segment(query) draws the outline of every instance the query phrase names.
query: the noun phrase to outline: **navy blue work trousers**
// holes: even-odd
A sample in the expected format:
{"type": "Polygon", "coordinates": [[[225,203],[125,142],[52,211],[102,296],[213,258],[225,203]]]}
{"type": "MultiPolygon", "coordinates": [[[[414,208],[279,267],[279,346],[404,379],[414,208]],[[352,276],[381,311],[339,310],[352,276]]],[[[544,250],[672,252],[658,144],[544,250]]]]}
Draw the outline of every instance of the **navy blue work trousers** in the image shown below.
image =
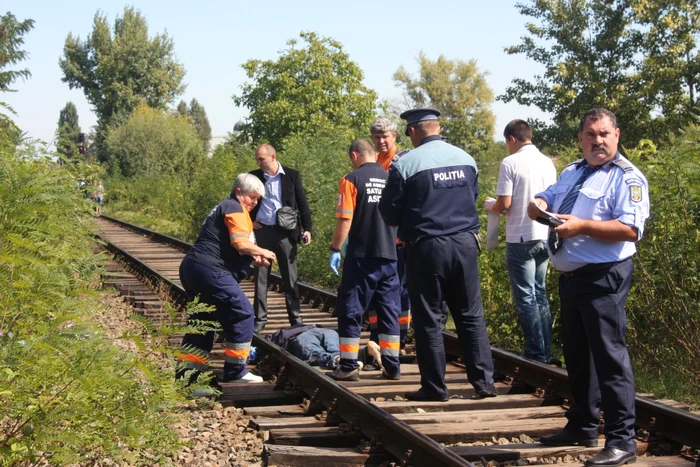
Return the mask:
{"type": "Polygon", "coordinates": [[[635,452],[634,434],[635,410],[635,384],[630,360],[625,341],[626,325],[625,301],[630,288],[634,263],[629,259],[596,271],[570,276],[562,274],[559,279],[563,347],[574,403],[567,412],[567,431],[589,437],[597,436],[601,407],[605,416],[606,447],[612,447],[629,452],[635,452]]]}
{"type": "MultiPolygon", "coordinates": [[[[212,268],[201,264],[185,256],[181,264],[179,272],[181,282],[187,294],[188,301],[192,301],[198,295],[201,302],[215,307],[215,311],[211,313],[198,313],[189,317],[190,320],[218,321],[222,327],[228,345],[249,349],[254,332],[254,315],[252,306],[236,280],[230,272],[212,268]]],[[[186,334],[183,339],[182,347],[191,346],[199,350],[204,355],[208,355],[214,346],[215,332],[211,330],[205,334],[186,334]]],[[[225,360],[224,367],[224,381],[230,381],[238,379],[249,372],[245,363],[231,363],[225,360]]]]}
{"type": "MultiPolygon", "coordinates": [[[[360,338],[364,313],[372,302],[377,312],[377,326],[383,366],[391,375],[400,372],[399,359],[399,322],[400,306],[399,283],[396,261],[382,258],[362,258],[346,257],[343,266],[343,273],[336,306],[336,313],[338,317],[338,331],[342,345],[343,338],[360,338]],[[395,337],[395,343],[391,337],[395,337]]],[[[346,372],[359,367],[356,359],[345,359],[341,353],[341,368],[346,372]]]]}
{"type": "Polygon", "coordinates": [[[480,284],[477,261],[478,247],[474,234],[467,232],[461,232],[453,235],[429,238],[405,246],[408,288],[412,309],[417,358],[421,375],[421,384],[423,391],[431,395],[448,396],[448,390],[444,380],[446,361],[442,331],[446,316],[445,303],[453,318],[463,353],[468,379],[477,391],[494,389],[493,373],[494,368],[481,299],[480,284]]]}

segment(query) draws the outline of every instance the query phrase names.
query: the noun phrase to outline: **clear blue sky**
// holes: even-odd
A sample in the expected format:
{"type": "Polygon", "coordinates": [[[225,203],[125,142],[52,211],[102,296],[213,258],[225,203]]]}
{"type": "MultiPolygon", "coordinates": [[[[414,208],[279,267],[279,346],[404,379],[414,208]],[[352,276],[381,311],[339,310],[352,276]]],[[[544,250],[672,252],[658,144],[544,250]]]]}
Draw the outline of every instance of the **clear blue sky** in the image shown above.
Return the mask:
{"type": "MultiPolygon", "coordinates": [[[[185,67],[187,89],[182,98],[188,102],[194,97],[205,107],[214,135],[225,135],[248,111],[234,106],[231,96],[240,92],[240,86],[246,78],[240,65],[249,59],[275,59],[290,38],[298,37],[299,31],[308,30],[339,40],[350,56],[364,71],[366,85],[376,91],[382,99],[401,99],[401,93],[392,80],[393,73],[402,65],[411,73],[417,73],[417,54],[422,50],[433,60],[442,54],[451,59],[476,59],[480,70],[489,72],[488,81],[496,95],[501,94],[515,76],[530,79],[542,69],[522,56],[509,56],[503,51],[504,47],[517,44],[525,33],[525,19],[515,8],[515,0],[495,0],[480,2],[466,0],[382,2],[362,0],[353,2],[311,1],[204,1],[194,2],[148,0],[133,4],[147,19],[151,36],[165,31],[174,41],[177,58],[185,67]]],[[[20,20],[28,18],[35,20],[35,27],[25,38],[24,48],[31,56],[19,66],[28,68],[33,76],[28,80],[15,82],[16,93],[5,93],[1,98],[17,111],[16,123],[31,136],[50,142],[54,136],[60,111],[69,100],[77,106],[81,126],[84,130],[95,124],[96,119],[81,90],[72,90],[61,81],[62,73],[58,64],[67,34],[72,33],[83,40],[91,33],[94,16],[98,9],[107,14],[111,25],[127,4],[109,0],[94,2],[79,0],[68,2],[25,0],[5,0],[0,8],[0,13],[11,12],[20,20]]],[[[499,139],[505,124],[513,118],[546,117],[537,109],[495,102],[493,108],[497,118],[495,137],[499,139]]]]}

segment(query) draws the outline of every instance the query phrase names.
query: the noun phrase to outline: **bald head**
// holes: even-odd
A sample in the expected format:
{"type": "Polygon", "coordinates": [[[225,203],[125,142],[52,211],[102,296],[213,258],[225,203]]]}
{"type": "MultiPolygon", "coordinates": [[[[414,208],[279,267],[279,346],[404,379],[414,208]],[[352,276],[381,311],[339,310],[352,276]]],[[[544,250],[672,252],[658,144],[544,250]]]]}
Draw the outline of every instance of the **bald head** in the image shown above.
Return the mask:
{"type": "Polygon", "coordinates": [[[267,174],[273,176],[279,171],[279,165],[276,159],[276,153],[275,148],[271,145],[266,143],[261,145],[260,145],[256,151],[256,161],[259,167],[267,174]]]}
{"type": "Polygon", "coordinates": [[[376,162],[376,153],[373,145],[368,140],[355,140],[350,146],[348,152],[353,166],[357,169],[363,164],[369,162],[376,162]]]}

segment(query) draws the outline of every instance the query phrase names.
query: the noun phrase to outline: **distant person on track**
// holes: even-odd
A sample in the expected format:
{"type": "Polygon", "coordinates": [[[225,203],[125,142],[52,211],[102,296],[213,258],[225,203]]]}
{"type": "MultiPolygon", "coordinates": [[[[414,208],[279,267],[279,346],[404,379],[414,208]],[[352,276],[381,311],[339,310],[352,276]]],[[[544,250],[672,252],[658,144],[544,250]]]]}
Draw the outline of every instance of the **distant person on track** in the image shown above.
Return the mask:
{"type": "Polygon", "coordinates": [[[444,380],[446,361],[442,333],[445,316],[444,300],[452,314],[462,348],[469,380],[480,397],[493,397],[497,395],[493,379],[493,363],[482,306],[477,259],[479,248],[478,230],[479,226],[478,214],[475,203],[478,195],[477,170],[475,160],[461,149],[446,143],[441,139],[438,119],[440,112],[434,109],[413,109],[400,114],[407,122],[406,133],[415,148],[392,164],[389,170],[389,178],[379,205],[380,212],[387,224],[398,226],[398,236],[404,245],[406,259],[408,287],[412,312],[417,356],[421,377],[421,389],[406,393],[406,399],[422,401],[447,401],[450,395],[444,380]]]}
{"type": "Polygon", "coordinates": [[[95,207],[95,211],[97,214],[101,214],[101,208],[105,191],[101,179],[97,184],[96,188],[93,194],[94,199],[96,204],[95,207]]]}
{"type": "MultiPolygon", "coordinates": [[[[377,163],[388,172],[390,166],[409,150],[399,152],[396,143],[397,136],[396,132],[397,126],[393,120],[386,117],[378,117],[370,125],[371,140],[377,153],[377,163]]],[[[410,327],[410,304],[406,281],[406,272],[403,245],[397,238],[396,244],[397,270],[399,279],[401,310],[399,317],[400,337],[400,348],[405,349],[406,336],[410,327]]],[[[377,314],[374,306],[370,305],[369,320],[372,340],[378,341],[377,324],[377,314]]]]}
{"type": "MultiPolygon", "coordinates": [[[[276,258],[275,252],[256,246],[252,223],[249,213],[256,205],[265,192],[262,182],[252,174],[241,174],[236,179],[230,196],[212,209],[202,225],[197,239],[181,264],[179,273],[181,282],[191,302],[197,295],[201,302],[216,307],[213,315],[208,313],[194,314],[190,320],[217,320],[221,325],[226,339],[223,382],[237,381],[251,383],[262,382],[262,378],[248,372],[246,364],[254,331],[254,313],[250,303],[238,283],[248,275],[250,264],[269,266],[276,258]]],[[[193,382],[206,367],[207,357],[214,344],[214,330],[203,334],[185,334],[182,344],[182,352],[177,359],[182,362],[178,367],[177,378],[183,378],[189,375],[189,380],[193,382]]]]}
{"type": "MultiPolygon", "coordinates": [[[[299,172],[278,162],[275,148],[269,144],[263,144],[256,150],[256,160],[260,169],[250,172],[264,184],[264,194],[258,206],[250,213],[259,245],[276,253],[282,280],[282,290],[285,295],[286,308],[290,325],[302,323],[297,271],[297,243],[300,241],[307,246],[312,240],[312,217],[299,172]]],[[[255,332],[261,332],[268,322],[267,292],[271,268],[266,266],[261,266],[255,269],[255,294],[254,299],[255,321],[255,332]]]]}
{"type": "Polygon", "coordinates": [[[548,364],[551,358],[552,319],[546,292],[546,277],[549,261],[546,242],[548,235],[548,227],[530,219],[527,214],[527,206],[537,192],[541,192],[556,182],[556,170],[551,159],[540,152],[532,142],[532,130],[529,124],[523,120],[512,120],[505,128],[503,133],[510,155],[503,160],[500,166],[496,192],[497,200],[492,206],[485,202],[485,209],[506,215],[506,262],[518,319],[523,331],[525,341],[524,356],[548,364]]]}
{"type": "Polygon", "coordinates": [[[540,438],[541,443],[554,446],[573,445],[596,446],[601,408],[605,415],[605,449],[585,462],[589,466],[616,466],[635,462],[635,386],[631,363],[625,342],[626,322],[625,302],[629,291],[633,270],[632,257],[636,250],[635,243],[641,238],[650,207],[647,180],[635,166],[618,152],[619,130],[614,113],[599,108],[587,111],[581,118],[578,136],[584,158],[568,165],[556,183],[536,196],[527,208],[530,219],[543,218],[541,210],[548,210],[565,222],[552,228],[548,242],[549,253],[553,266],[560,272],[559,285],[563,345],[568,375],[574,402],[565,415],[569,421],[562,432],[540,438]]]}
{"type": "Polygon", "coordinates": [[[348,242],[341,284],[337,299],[336,310],[340,340],[340,367],[327,374],[333,379],[343,381],[355,381],[359,379],[360,364],[358,364],[362,319],[371,302],[376,309],[378,337],[384,378],[395,380],[400,379],[399,355],[400,351],[399,323],[400,301],[395,242],[396,238],[396,228],[391,227],[382,220],[378,207],[388,175],[377,162],[374,147],[367,140],[356,140],[351,145],[348,152],[354,171],[342,178],[340,182],[336,213],[337,221],[331,247],[330,267],[337,275],[341,260],[341,248],[347,236],[348,242]]]}

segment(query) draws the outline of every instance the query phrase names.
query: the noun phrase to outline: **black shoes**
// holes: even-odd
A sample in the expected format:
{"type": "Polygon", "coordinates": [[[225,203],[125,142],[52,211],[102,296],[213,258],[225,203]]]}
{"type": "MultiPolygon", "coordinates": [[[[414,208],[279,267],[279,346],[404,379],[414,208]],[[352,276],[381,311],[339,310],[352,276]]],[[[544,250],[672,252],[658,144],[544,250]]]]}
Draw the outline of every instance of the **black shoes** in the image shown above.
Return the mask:
{"type": "Polygon", "coordinates": [[[393,374],[390,373],[385,370],[382,370],[382,376],[384,379],[393,380],[400,380],[401,374],[400,376],[400,372],[393,374]]]}
{"type": "Polygon", "coordinates": [[[405,393],[405,399],[413,401],[431,401],[444,402],[449,400],[449,397],[446,395],[432,394],[424,392],[422,388],[417,391],[411,391],[405,393]]]}
{"type": "Polygon", "coordinates": [[[328,376],[337,381],[359,381],[360,377],[360,369],[355,369],[349,372],[344,371],[339,367],[333,371],[324,373],[328,376]]]}
{"type": "Polygon", "coordinates": [[[256,323],[254,327],[254,331],[255,333],[259,333],[263,331],[266,325],[266,323],[256,323]]]}
{"type": "Polygon", "coordinates": [[[497,397],[498,393],[496,389],[492,388],[493,389],[488,389],[480,390],[476,391],[477,396],[481,398],[486,398],[497,397]]]}
{"type": "Polygon", "coordinates": [[[606,447],[601,452],[585,461],[585,466],[593,466],[616,467],[637,462],[636,461],[636,454],[633,452],[629,452],[611,447],[606,447]]]}
{"type": "MultiPolygon", "coordinates": [[[[589,447],[594,447],[598,445],[598,439],[586,437],[579,435],[575,435],[566,431],[562,431],[554,435],[542,436],[540,439],[540,443],[547,446],[571,446],[575,445],[589,447]]],[[[599,465],[605,465],[604,463],[599,465]]]]}

